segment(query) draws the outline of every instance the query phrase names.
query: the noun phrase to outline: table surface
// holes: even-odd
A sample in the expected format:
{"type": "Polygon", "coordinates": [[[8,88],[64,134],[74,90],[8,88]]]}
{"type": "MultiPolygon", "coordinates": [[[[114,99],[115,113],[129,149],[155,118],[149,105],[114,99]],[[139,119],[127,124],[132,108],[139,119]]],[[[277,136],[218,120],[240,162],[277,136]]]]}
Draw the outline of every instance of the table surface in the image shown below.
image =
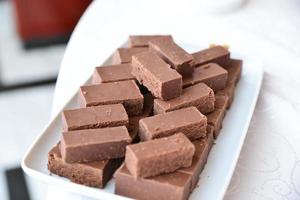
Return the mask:
{"type": "MultiPolygon", "coordinates": [[[[99,0],[93,2],[82,18],[77,26],[67,47],[58,78],[53,103],[53,116],[58,112],[84,81],[86,77],[92,73],[93,69],[103,61],[121,44],[125,41],[130,34],[170,33],[179,41],[196,41],[205,44],[213,43],[230,44],[230,48],[244,53],[263,61],[265,74],[261,92],[241,154],[230,185],[224,199],[300,199],[300,142],[300,129],[298,125],[300,117],[300,69],[299,65],[300,61],[300,1],[292,0],[287,1],[279,0],[274,4],[272,0],[260,1],[251,1],[237,9],[212,15],[203,12],[198,5],[197,1],[191,0],[184,4],[177,1],[167,1],[158,5],[158,0],[143,2],[133,0],[125,1],[115,0],[103,2],[99,0]],[[172,5],[172,13],[165,14],[165,9],[168,5],[172,5]],[[265,12],[266,5],[270,9],[265,12]],[[188,8],[189,12],[182,12],[188,8]],[[96,51],[92,49],[102,49],[96,51]],[[152,14],[155,9],[155,15],[152,14]]],[[[57,197],[84,199],[51,186],[48,191],[48,199],[53,199],[57,197]]]]}

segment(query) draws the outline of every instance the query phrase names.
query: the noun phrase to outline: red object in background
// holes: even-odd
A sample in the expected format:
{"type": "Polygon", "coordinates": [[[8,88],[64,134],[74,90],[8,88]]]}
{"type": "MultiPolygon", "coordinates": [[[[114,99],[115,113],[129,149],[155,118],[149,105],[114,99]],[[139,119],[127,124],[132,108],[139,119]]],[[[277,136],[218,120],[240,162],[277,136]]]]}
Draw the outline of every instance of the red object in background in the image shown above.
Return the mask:
{"type": "Polygon", "coordinates": [[[19,34],[21,38],[24,42],[28,41],[41,40],[45,38],[65,37],[70,35],[79,19],[91,1],[92,0],[14,0],[15,10],[16,8],[16,14],[17,26],[19,34]]]}

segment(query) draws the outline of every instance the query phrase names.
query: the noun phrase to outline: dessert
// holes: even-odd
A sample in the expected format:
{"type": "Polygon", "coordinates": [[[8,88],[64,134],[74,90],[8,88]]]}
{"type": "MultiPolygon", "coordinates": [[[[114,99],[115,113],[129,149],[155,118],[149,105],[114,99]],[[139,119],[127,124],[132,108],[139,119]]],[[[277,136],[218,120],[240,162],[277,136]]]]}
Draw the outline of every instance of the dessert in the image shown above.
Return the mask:
{"type": "Polygon", "coordinates": [[[92,84],[97,84],[111,82],[115,82],[127,80],[135,80],[134,76],[131,74],[132,68],[131,64],[129,63],[125,63],[127,64],[112,65],[97,67],[95,69],[92,79],[92,84]]]}
{"type": "Polygon", "coordinates": [[[154,96],[164,100],[168,100],[177,97],[181,94],[182,88],[182,79],[181,75],[176,72],[177,71],[171,69],[169,65],[163,61],[160,57],[155,54],[151,52],[144,52],[133,56],[132,61],[132,74],[135,76],[139,83],[147,87],[147,88],[154,96]]]}
{"type": "Polygon", "coordinates": [[[206,84],[208,86],[215,91],[217,91],[225,88],[227,80],[227,71],[217,64],[215,63],[210,63],[203,65],[196,68],[195,69],[192,75],[193,76],[188,76],[183,78],[183,87],[187,87],[201,82],[206,84]]]}
{"type": "Polygon", "coordinates": [[[93,187],[103,188],[115,171],[115,193],[121,195],[137,199],[162,200],[186,200],[196,187],[201,173],[205,166],[210,151],[221,130],[224,117],[233,100],[236,86],[241,76],[243,61],[231,58],[228,49],[222,46],[216,46],[190,54],[176,44],[171,35],[134,35],[129,38],[129,48],[118,48],[115,54],[113,64],[97,67],[92,76],[92,84],[81,86],[79,90],[79,108],[64,110],[62,114],[62,126],[63,130],[59,144],[53,147],[48,154],[48,168],[51,173],[67,178],[74,182],[93,187]]]}
{"type": "Polygon", "coordinates": [[[226,95],[227,95],[229,99],[228,101],[227,108],[230,108],[234,98],[234,93],[236,85],[240,78],[241,77],[242,65],[243,64],[241,60],[235,59],[230,59],[229,63],[230,63],[227,70],[228,70],[228,77],[227,81],[226,86],[223,90],[218,91],[217,94],[226,95]]]}
{"type": "Polygon", "coordinates": [[[64,161],[68,163],[81,162],[87,162],[103,160],[111,159],[120,158],[124,157],[126,145],[130,144],[132,140],[125,126],[118,126],[120,127],[115,127],[95,129],[77,130],[78,131],[63,132],[62,135],[60,147],[62,157],[64,161]]]}
{"type": "Polygon", "coordinates": [[[180,172],[169,173],[149,178],[135,178],[128,170],[124,164],[117,170],[115,176],[115,193],[121,195],[136,199],[153,200],[187,200],[190,193],[191,183],[191,176],[188,174],[180,172]]]}
{"type": "Polygon", "coordinates": [[[174,42],[172,39],[166,38],[158,38],[150,41],[149,44],[150,51],[152,51],[158,54],[164,61],[172,66],[172,68],[176,69],[181,75],[186,76],[193,74],[194,66],[192,63],[193,59],[193,56],[188,53],[174,42]]]}
{"type": "Polygon", "coordinates": [[[215,99],[213,90],[203,83],[199,83],[197,84],[183,89],[182,95],[176,98],[172,99],[168,101],[164,101],[160,99],[155,99],[154,101],[154,105],[153,110],[154,114],[158,114],[175,110],[192,106],[195,106],[201,113],[205,114],[210,112],[214,110],[214,103],[215,99]]]}
{"type": "Polygon", "coordinates": [[[194,147],[195,145],[195,153],[193,159],[192,164],[190,167],[184,168],[179,169],[178,171],[186,173],[191,175],[191,193],[196,186],[199,179],[199,176],[203,169],[207,161],[208,155],[212,147],[214,139],[213,136],[213,127],[212,127],[208,125],[207,128],[207,136],[198,140],[193,141],[194,147]]]}
{"type": "Polygon", "coordinates": [[[111,178],[116,169],[122,164],[122,159],[114,159],[98,161],[86,163],[76,163],[70,164],[63,161],[58,145],[57,145],[51,149],[48,154],[48,170],[52,173],[60,176],[65,177],[76,183],[81,184],[88,186],[93,187],[103,188],[106,184],[111,178]]]}
{"type": "Polygon", "coordinates": [[[160,38],[164,38],[168,39],[173,40],[172,36],[170,35],[133,35],[129,36],[129,47],[148,47],[149,45],[149,41],[160,38]]]}
{"type": "Polygon", "coordinates": [[[64,110],[62,113],[62,126],[64,131],[78,130],[83,129],[103,128],[106,127],[121,126],[123,125],[128,126],[129,121],[128,116],[122,104],[113,104],[111,105],[106,105],[90,107],[64,110]]]}
{"type": "Polygon", "coordinates": [[[108,83],[103,83],[94,85],[82,86],[80,87],[79,98],[79,102],[82,107],[96,106],[101,105],[115,104],[122,103],[129,116],[132,116],[141,114],[143,109],[143,96],[140,91],[134,80],[127,80],[129,81],[124,81],[108,83]]]}
{"type": "Polygon", "coordinates": [[[225,47],[221,46],[215,46],[210,48],[193,53],[192,55],[194,59],[193,64],[194,62],[195,67],[209,63],[216,63],[225,68],[229,65],[230,55],[230,53],[225,47]]]}
{"type": "Polygon", "coordinates": [[[138,47],[134,48],[118,48],[115,53],[113,57],[113,64],[120,64],[127,63],[131,63],[132,56],[136,54],[141,52],[148,51],[148,48],[146,47],[138,47]]]}
{"type": "Polygon", "coordinates": [[[125,163],[127,168],[131,173],[135,177],[149,177],[165,173],[173,172],[178,169],[182,167],[190,167],[192,163],[193,156],[195,151],[195,147],[184,134],[180,133],[167,137],[162,138],[139,143],[138,144],[128,145],[126,149],[125,163]]]}
{"type": "Polygon", "coordinates": [[[194,140],[198,138],[205,137],[206,133],[207,120],[205,116],[194,107],[190,107],[182,109],[173,111],[156,115],[139,120],[139,138],[143,141],[169,136],[179,132],[181,132],[187,136],[190,140],[194,140]]]}

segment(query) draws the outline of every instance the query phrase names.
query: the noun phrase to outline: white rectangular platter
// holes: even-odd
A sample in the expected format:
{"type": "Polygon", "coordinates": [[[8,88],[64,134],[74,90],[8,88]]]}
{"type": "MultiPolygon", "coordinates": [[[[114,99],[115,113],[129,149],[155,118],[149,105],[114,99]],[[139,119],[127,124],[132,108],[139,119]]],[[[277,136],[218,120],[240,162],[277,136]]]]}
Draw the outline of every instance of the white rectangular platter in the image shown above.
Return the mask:
{"type": "MultiPolygon", "coordinates": [[[[244,59],[244,64],[241,78],[237,86],[235,93],[234,101],[231,107],[228,111],[223,122],[223,128],[211,151],[206,165],[204,170],[200,176],[199,186],[193,192],[190,197],[191,200],[208,199],[222,199],[230,182],[234,170],[244,141],[257,100],[259,93],[263,77],[263,71],[260,63],[245,56],[238,56],[244,59]]],[[[59,141],[61,133],[61,118],[59,114],[48,124],[37,139],[33,143],[24,157],[22,163],[22,167],[28,175],[51,185],[52,184],[71,192],[98,199],[128,199],[114,194],[114,180],[111,180],[104,189],[93,188],[73,183],[66,179],[54,175],[50,175],[47,169],[47,152],[59,141]]],[[[77,94],[75,94],[64,108],[74,108],[77,104],[77,94]]],[[[183,45],[188,49],[195,49],[187,45],[183,45]]]]}

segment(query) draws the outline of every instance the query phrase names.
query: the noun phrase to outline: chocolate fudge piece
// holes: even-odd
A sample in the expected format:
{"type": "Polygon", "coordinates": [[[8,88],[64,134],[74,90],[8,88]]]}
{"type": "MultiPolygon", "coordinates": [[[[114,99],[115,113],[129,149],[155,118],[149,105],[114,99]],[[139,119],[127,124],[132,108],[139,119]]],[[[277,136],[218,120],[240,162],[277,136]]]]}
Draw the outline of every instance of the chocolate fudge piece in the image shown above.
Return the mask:
{"type": "Polygon", "coordinates": [[[174,99],[172,99],[168,101],[164,101],[159,99],[155,99],[154,101],[154,105],[153,110],[154,114],[158,114],[175,110],[192,106],[195,106],[201,113],[205,114],[210,112],[214,110],[214,103],[215,99],[213,90],[203,83],[199,83],[197,84],[183,89],[182,95],[174,99]]]}
{"type": "Polygon", "coordinates": [[[226,95],[217,94],[216,96],[215,94],[215,100],[216,98],[215,103],[215,109],[221,109],[225,110],[228,104],[229,99],[230,98],[226,95]]]}
{"type": "Polygon", "coordinates": [[[182,167],[190,167],[192,163],[193,156],[195,151],[195,147],[183,133],[179,133],[171,136],[130,145],[129,144],[126,148],[125,162],[127,168],[131,173],[134,177],[150,177],[161,174],[173,172],[178,169],[182,167]]]}
{"type": "Polygon", "coordinates": [[[176,72],[175,70],[171,69],[169,65],[164,62],[159,56],[152,52],[142,52],[142,53],[134,55],[132,59],[132,73],[136,78],[140,84],[142,84],[148,88],[154,96],[162,99],[167,100],[177,97],[181,94],[182,88],[182,79],[181,75],[176,72]]]}
{"type": "Polygon", "coordinates": [[[92,84],[97,84],[101,83],[114,82],[128,80],[135,80],[134,76],[131,74],[132,68],[131,64],[129,63],[126,64],[112,65],[97,67],[96,66],[92,79],[92,84]]]}
{"type": "Polygon", "coordinates": [[[111,178],[116,169],[122,164],[122,159],[114,159],[84,163],[76,163],[70,164],[63,161],[58,145],[57,145],[49,151],[48,156],[48,168],[50,172],[59,176],[65,177],[69,179],[70,181],[88,186],[93,187],[103,188],[106,184],[111,178]]]}
{"type": "Polygon", "coordinates": [[[121,195],[136,199],[151,200],[186,200],[188,199],[190,193],[191,181],[191,176],[188,174],[180,172],[175,172],[156,176],[148,178],[137,178],[133,177],[126,167],[127,166],[123,164],[116,172],[114,176],[115,176],[115,194],[121,195]]]}
{"type": "Polygon", "coordinates": [[[227,108],[230,108],[234,98],[234,94],[236,85],[239,80],[241,76],[242,66],[243,63],[242,60],[232,59],[230,59],[230,64],[227,70],[228,70],[228,77],[226,87],[222,90],[218,91],[217,94],[226,95],[229,97],[227,108]]]}
{"type": "Polygon", "coordinates": [[[64,161],[68,163],[81,162],[88,162],[102,160],[125,157],[125,151],[126,145],[130,144],[132,140],[125,126],[120,126],[118,127],[105,128],[97,129],[92,129],[80,130],[68,132],[63,132],[61,142],[61,154],[64,161]]]}
{"type": "Polygon", "coordinates": [[[199,140],[195,140],[193,143],[196,149],[191,166],[186,168],[182,168],[177,171],[182,172],[192,175],[191,189],[190,191],[192,192],[196,186],[198,182],[200,173],[201,173],[207,161],[208,155],[210,151],[213,144],[213,128],[208,128],[212,126],[208,126],[207,132],[207,136],[199,140]]]}
{"type": "Polygon", "coordinates": [[[192,54],[192,55],[194,59],[193,64],[194,62],[195,67],[206,64],[212,62],[212,63],[216,63],[220,65],[225,68],[229,65],[230,53],[227,49],[222,46],[216,46],[209,48],[192,54]]]}
{"type": "Polygon", "coordinates": [[[205,137],[206,133],[207,120],[205,116],[198,111],[196,107],[189,107],[186,108],[165,113],[142,119],[139,122],[139,138],[143,141],[169,136],[179,132],[181,132],[187,136],[190,140],[194,140],[198,138],[205,137]]]}
{"type": "Polygon", "coordinates": [[[194,67],[192,64],[193,56],[188,53],[174,42],[174,41],[167,38],[160,38],[153,40],[149,41],[149,47],[150,51],[156,52],[163,60],[172,66],[172,68],[176,69],[180,74],[184,76],[188,76],[192,74],[194,69],[194,67]]]}
{"type": "Polygon", "coordinates": [[[132,56],[141,52],[148,51],[148,48],[146,47],[136,47],[134,48],[118,48],[115,53],[113,57],[113,64],[117,64],[130,63],[132,59],[132,56]]]}
{"type": "Polygon", "coordinates": [[[170,40],[174,40],[173,39],[171,35],[132,35],[130,36],[129,37],[129,47],[147,47],[149,46],[148,42],[155,39],[161,38],[165,38],[170,40]]]}
{"type": "Polygon", "coordinates": [[[229,109],[232,103],[234,98],[235,88],[235,84],[231,83],[227,83],[226,87],[224,89],[217,92],[217,95],[224,95],[228,96],[228,100],[227,109],[229,109]]]}
{"type": "Polygon", "coordinates": [[[228,82],[226,83],[231,84],[237,84],[237,83],[239,80],[241,76],[241,74],[243,62],[242,60],[234,59],[230,59],[230,63],[228,69],[227,67],[228,73],[228,82]]]}
{"type": "Polygon", "coordinates": [[[226,112],[226,106],[222,106],[224,107],[216,109],[214,111],[206,115],[207,117],[207,123],[212,126],[214,127],[214,138],[216,139],[218,136],[222,127],[222,123],[226,112]]]}
{"type": "Polygon", "coordinates": [[[129,121],[128,116],[122,104],[115,104],[111,105],[106,105],[84,108],[73,109],[67,110],[62,111],[62,118],[63,130],[66,131],[85,129],[101,128],[108,127],[121,126],[123,125],[128,126],[129,121]]]}
{"type": "Polygon", "coordinates": [[[149,116],[152,114],[153,104],[153,97],[151,93],[149,93],[144,95],[144,105],[143,112],[142,114],[137,116],[133,116],[129,118],[129,128],[128,126],[129,133],[132,138],[132,143],[135,143],[139,141],[138,133],[139,121],[139,120],[149,116]]]}
{"type": "Polygon", "coordinates": [[[204,65],[203,65],[196,68],[195,69],[192,75],[192,76],[183,77],[183,87],[187,87],[201,82],[205,83],[207,85],[215,91],[217,91],[225,88],[227,80],[227,71],[217,64],[215,63],[209,63],[204,65]]]}
{"type": "Polygon", "coordinates": [[[129,116],[132,116],[141,114],[143,109],[143,96],[140,92],[138,87],[133,79],[132,80],[124,81],[108,83],[103,83],[95,85],[82,86],[80,87],[79,98],[80,105],[83,107],[95,106],[100,105],[115,104],[122,103],[126,110],[129,116]]]}
{"type": "Polygon", "coordinates": [[[128,130],[130,131],[136,128],[138,128],[139,120],[149,116],[151,115],[153,110],[153,106],[154,98],[151,93],[149,93],[144,95],[144,105],[142,114],[137,116],[133,116],[129,118],[129,125],[128,130]]]}

